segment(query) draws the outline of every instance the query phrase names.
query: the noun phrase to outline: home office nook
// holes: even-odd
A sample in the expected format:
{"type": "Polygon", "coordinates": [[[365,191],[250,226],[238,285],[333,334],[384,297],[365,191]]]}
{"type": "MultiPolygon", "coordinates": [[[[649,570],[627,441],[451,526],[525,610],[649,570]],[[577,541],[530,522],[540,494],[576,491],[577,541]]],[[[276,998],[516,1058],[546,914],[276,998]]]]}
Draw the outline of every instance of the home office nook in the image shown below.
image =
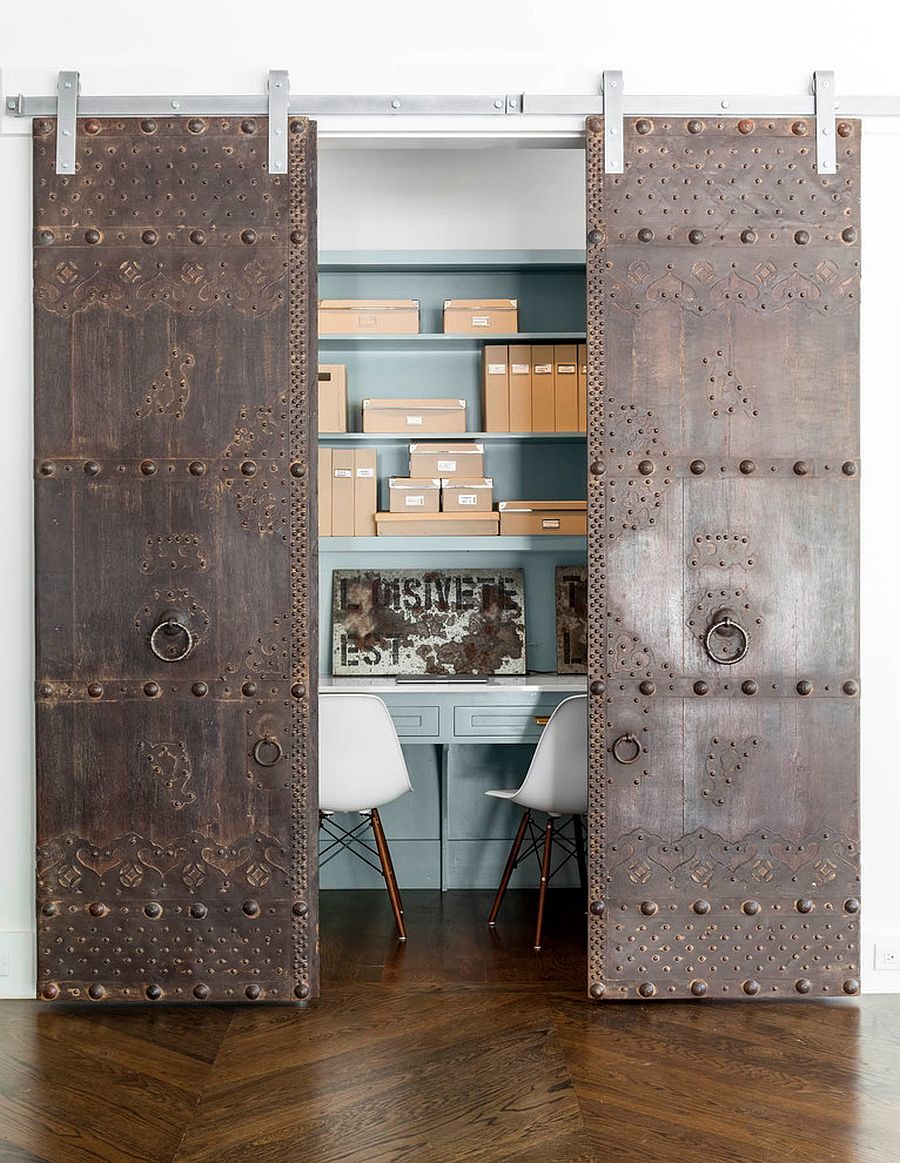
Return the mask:
{"type": "MultiPolygon", "coordinates": [[[[471,924],[502,926],[505,890],[538,887],[534,947],[556,884],[580,891],[588,920],[583,980],[590,999],[827,997],[858,992],[857,658],[859,122],[814,98],[805,112],[711,108],[686,116],[662,102],[626,110],[612,74],[576,133],[554,140],[413,142],[318,143],[315,115],[273,82],[264,106],[129,111],[79,109],[64,81],[51,115],[19,102],[34,118],[39,995],[46,1000],[303,1002],[319,992],[317,911],[332,890],[387,890],[399,940],[415,941],[402,890],[491,891],[493,904],[471,924]]],[[[496,117],[528,117],[525,99],[493,105],[496,117]]]]}

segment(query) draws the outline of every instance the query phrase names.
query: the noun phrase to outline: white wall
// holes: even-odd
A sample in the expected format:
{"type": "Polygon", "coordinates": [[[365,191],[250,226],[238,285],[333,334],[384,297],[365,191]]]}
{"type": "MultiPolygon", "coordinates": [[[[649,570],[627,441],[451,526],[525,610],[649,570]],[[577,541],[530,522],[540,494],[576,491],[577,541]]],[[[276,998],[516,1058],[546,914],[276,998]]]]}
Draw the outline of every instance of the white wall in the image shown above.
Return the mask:
{"type": "MultiPolygon", "coordinates": [[[[4,94],[52,92],[58,68],[79,68],[84,93],[259,93],[268,67],[287,67],[298,93],[592,92],[603,68],[623,68],[628,91],[646,93],[806,93],[813,68],[835,68],[839,93],[897,93],[896,48],[877,6],[759,0],[750,8],[723,5],[720,0],[647,0],[639,7],[586,0],[457,0],[451,7],[404,0],[385,5],[349,0],[339,5],[289,0],[244,6],[233,0],[159,0],[151,7],[106,0],[79,7],[62,0],[46,0],[39,10],[10,7],[0,21],[4,94]]],[[[894,449],[900,425],[900,394],[896,389],[895,272],[900,254],[895,204],[900,181],[900,123],[873,120],[865,125],[863,173],[863,751],[864,990],[900,990],[900,974],[872,971],[874,942],[886,938],[900,946],[900,791],[894,734],[900,658],[891,621],[897,584],[894,449]]],[[[5,116],[0,121],[0,319],[3,413],[7,425],[0,604],[6,681],[0,707],[3,800],[0,823],[0,975],[6,948],[11,972],[0,980],[0,996],[31,994],[33,808],[31,599],[30,244],[28,126],[5,116]]],[[[563,180],[529,204],[516,180],[531,150],[499,158],[431,149],[359,155],[325,148],[320,167],[322,248],[577,246],[581,239],[580,155],[575,151],[552,156],[563,180]],[[482,177],[480,209],[464,216],[454,195],[482,177]],[[343,196],[361,189],[390,212],[363,216],[343,196]],[[420,213],[425,196],[431,206],[446,205],[438,237],[420,213]]],[[[461,127],[459,123],[397,118],[386,127],[413,134],[461,127]]],[[[348,121],[322,121],[322,137],[355,129],[348,121]]],[[[546,123],[546,129],[575,129],[570,121],[546,123]]],[[[498,121],[483,119],[478,132],[497,130],[498,121]]]]}

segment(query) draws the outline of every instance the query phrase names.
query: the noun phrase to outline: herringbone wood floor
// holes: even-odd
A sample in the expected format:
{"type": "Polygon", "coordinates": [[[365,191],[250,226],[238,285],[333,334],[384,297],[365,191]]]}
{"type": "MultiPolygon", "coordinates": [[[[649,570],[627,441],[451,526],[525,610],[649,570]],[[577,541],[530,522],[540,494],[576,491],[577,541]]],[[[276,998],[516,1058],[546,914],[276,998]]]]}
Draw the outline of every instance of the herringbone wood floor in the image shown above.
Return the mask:
{"type": "Polygon", "coordinates": [[[381,893],[323,893],[323,997],[307,1008],[55,1009],[29,1002],[0,1003],[0,1158],[68,1163],[97,1160],[323,1163],[453,1163],[457,1160],[559,1163],[829,1163],[900,1161],[900,996],[810,1004],[670,1003],[591,1006],[584,998],[583,918],[577,898],[554,892],[542,955],[531,952],[532,893],[510,893],[495,935],[482,923],[491,899],[487,893],[405,893],[411,937],[406,949],[394,942],[387,900],[381,893]]]}

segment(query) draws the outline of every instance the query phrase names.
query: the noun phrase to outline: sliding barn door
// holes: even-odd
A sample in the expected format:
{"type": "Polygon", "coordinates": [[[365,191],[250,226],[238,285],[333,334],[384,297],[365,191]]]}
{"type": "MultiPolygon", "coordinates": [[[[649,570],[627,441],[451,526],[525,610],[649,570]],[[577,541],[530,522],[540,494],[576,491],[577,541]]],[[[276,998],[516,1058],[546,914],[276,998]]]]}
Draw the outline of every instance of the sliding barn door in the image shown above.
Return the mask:
{"type": "Polygon", "coordinates": [[[35,467],[37,614],[38,993],[44,999],[104,1001],[287,1001],[316,993],[315,496],[310,468],[315,437],[315,125],[292,119],[288,175],[268,173],[266,119],[166,118],[79,120],[75,175],[55,174],[56,122],[38,120],[34,125],[35,467]]]}
{"type": "Polygon", "coordinates": [[[815,123],[797,119],[626,120],[624,174],[604,174],[602,119],[587,123],[589,370],[590,765],[591,881],[589,987],[593,998],[753,998],[855,994],[858,985],[858,502],[859,122],[837,122],[837,175],[816,173],[815,123]]]}

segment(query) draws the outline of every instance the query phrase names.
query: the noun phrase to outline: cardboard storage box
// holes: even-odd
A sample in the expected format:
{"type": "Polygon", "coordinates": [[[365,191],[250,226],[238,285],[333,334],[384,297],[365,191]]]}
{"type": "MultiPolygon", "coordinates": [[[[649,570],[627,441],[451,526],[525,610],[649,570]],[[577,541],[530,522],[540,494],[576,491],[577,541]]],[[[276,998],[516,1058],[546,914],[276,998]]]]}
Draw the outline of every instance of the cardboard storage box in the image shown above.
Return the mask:
{"type": "Polygon", "coordinates": [[[587,427],[587,348],[585,344],[579,344],[577,351],[579,373],[578,396],[579,420],[578,431],[586,431],[587,427]]]}
{"type": "Polygon", "coordinates": [[[532,431],[532,349],[530,345],[509,345],[509,431],[517,433],[532,431]]]}
{"type": "Polygon", "coordinates": [[[532,360],[532,432],[555,432],[556,417],[555,404],[555,387],[554,348],[549,345],[536,345],[531,348],[532,360]]]}
{"type": "Polygon", "coordinates": [[[483,355],[483,430],[491,432],[510,432],[509,403],[509,372],[508,367],[509,347],[497,345],[485,345],[483,355]]]}
{"type": "Polygon", "coordinates": [[[501,535],[586,535],[586,501],[505,501],[498,504],[501,535]]]}
{"type": "Polygon", "coordinates": [[[350,449],[332,449],[332,472],[331,481],[332,503],[332,536],[349,537],[354,535],[354,474],[355,470],[354,451],[350,449]]]}
{"type": "Polygon", "coordinates": [[[332,536],[332,449],[319,447],[318,452],[318,533],[320,537],[332,536]]]}
{"type": "Polygon", "coordinates": [[[449,478],[453,477],[474,478],[484,476],[484,444],[474,443],[449,443],[409,444],[409,471],[411,477],[432,477],[449,478]]]}
{"type": "Polygon", "coordinates": [[[376,536],[375,519],[377,509],[377,495],[376,448],[359,448],[354,450],[354,499],[353,503],[354,521],[354,536],[376,536]]]}
{"type": "Polygon", "coordinates": [[[578,378],[577,344],[559,344],[554,346],[554,390],[555,412],[554,430],[558,432],[574,432],[579,430],[578,378]]]}
{"type": "Polygon", "coordinates": [[[419,333],[419,302],[415,300],[336,300],[320,300],[318,306],[318,331],[320,335],[362,332],[397,334],[419,333]]]}
{"type": "Polygon", "coordinates": [[[463,537],[497,535],[500,518],[499,513],[470,513],[456,512],[425,515],[409,513],[377,513],[376,520],[379,536],[459,536],[463,537]]]}
{"type": "Polygon", "coordinates": [[[444,301],[443,314],[444,334],[467,334],[514,333],[518,331],[517,299],[495,299],[487,300],[451,299],[444,301]]]}
{"type": "Polygon", "coordinates": [[[364,399],[362,405],[363,432],[376,433],[420,432],[440,433],[466,432],[466,402],[462,399],[364,399]]]}
{"type": "Polygon", "coordinates": [[[389,478],[390,512],[395,514],[411,512],[422,513],[436,513],[440,511],[441,483],[439,478],[389,478]]]}
{"type": "Polygon", "coordinates": [[[318,431],[323,433],[332,432],[346,432],[347,425],[346,366],[338,364],[327,364],[318,366],[318,431]]]}
{"type": "Polygon", "coordinates": [[[493,478],[442,478],[441,483],[441,507],[444,512],[491,512],[493,507],[493,478]]]}

